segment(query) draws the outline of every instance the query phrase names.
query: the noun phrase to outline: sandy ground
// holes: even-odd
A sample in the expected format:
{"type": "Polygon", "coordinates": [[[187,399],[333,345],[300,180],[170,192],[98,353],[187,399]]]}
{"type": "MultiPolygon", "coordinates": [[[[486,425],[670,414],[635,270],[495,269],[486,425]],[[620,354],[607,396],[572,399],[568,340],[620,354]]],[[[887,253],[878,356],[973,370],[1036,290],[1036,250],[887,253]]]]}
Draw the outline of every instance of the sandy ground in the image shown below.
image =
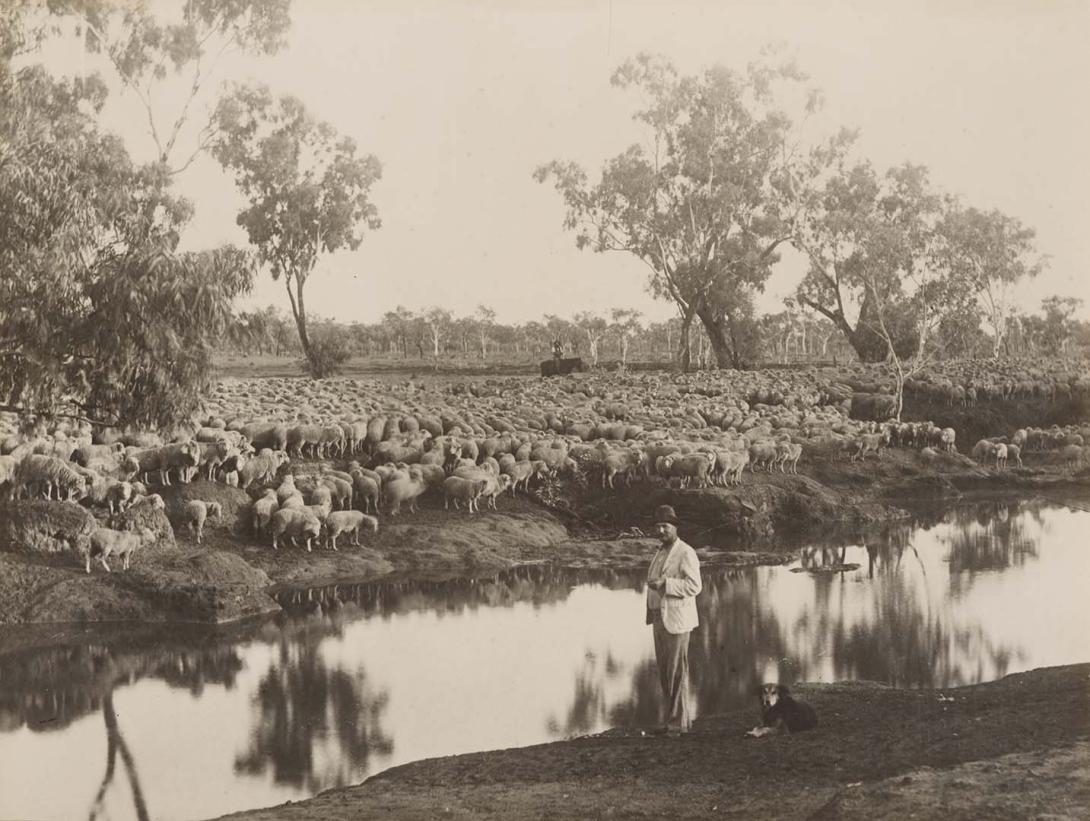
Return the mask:
{"type": "Polygon", "coordinates": [[[358,786],[326,792],[308,801],[228,816],[249,821],[334,821],[369,818],[438,819],[738,818],[743,819],[1086,819],[1090,812],[1090,664],[1034,670],[985,684],[939,691],[910,691],[863,683],[796,686],[796,694],[817,709],[819,728],[798,735],[748,739],[743,732],[756,723],[757,709],[702,718],[687,737],[669,738],[617,731],[538,746],[421,761],[383,772],[358,786]]]}

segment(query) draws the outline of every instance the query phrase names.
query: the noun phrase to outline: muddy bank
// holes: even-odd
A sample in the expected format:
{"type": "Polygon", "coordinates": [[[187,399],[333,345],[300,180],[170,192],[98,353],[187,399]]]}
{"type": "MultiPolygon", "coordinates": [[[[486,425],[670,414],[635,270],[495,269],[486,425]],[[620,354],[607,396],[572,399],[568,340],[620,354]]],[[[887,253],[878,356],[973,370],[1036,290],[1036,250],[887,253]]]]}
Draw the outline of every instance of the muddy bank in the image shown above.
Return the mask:
{"type": "Polygon", "coordinates": [[[156,621],[227,623],[278,610],[270,591],[376,579],[393,574],[417,578],[491,575],[522,564],[547,563],[573,567],[641,567],[652,553],[649,515],[656,504],[673,504],[684,521],[681,537],[705,549],[705,560],[746,563],[783,561],[797,545],[849,539],[862,530],[947,507],[969,496],[1022,497],[1077,492],[1088,487],[1088,471],[1079,465],[1046,462],[1002,471],[985,468],[958,454],[923,455],[915,451],[893,450],[855,463],[815,454],[801,465],[800,474],[748,472],[738,487],[675,489],[640,482],[626,488],[604,489],[581,482],[541,485],[531,496],[503,497],[498,511],[475,514],[444,510],[436,500],[424,499],[418,513],[382,518],[381,530],[355,546],[342,539],[340,551],[286,547],[276,552],[251,534],[250,496],[238,489],[202,481],[162,490],[166,511],[140,523],[153,525],[158,537],[135,556],[130,570],[107,573],[96,564],[88,575],[74,547],[79,533],[101,523],[124,526],[110,518],[98,522],[76,505],[46,514],[33,505],[0,507],[0,624],[105,621],[156,621]],[[181,511],[190,498],[221,502],[223,517],[208,522],[201,546],[184,526],[181,511]]]}
{"type": "Polygon", "coordinates": [[[388,817],[402,819],[469,818],[501,819],[630,817],[663,818],[885,818],[930,817],[1016,819],[1035,817],[1083,818],[1090,810],[1090,664],[1027,671],[987,684],[943,690],[903,690],[865,683],[796,686],[797,695],[813,705],[820,717],[817,729],[797,735],[747,739],[743,733],[757,722],[756,708],[707,717],[697,722],[691,735],[674,739],[617,731],[538,746],[426,760],[388,770],[356,786],[327,792],[310,800],[225,817],[253,821],[298,821],[388,817]]]}

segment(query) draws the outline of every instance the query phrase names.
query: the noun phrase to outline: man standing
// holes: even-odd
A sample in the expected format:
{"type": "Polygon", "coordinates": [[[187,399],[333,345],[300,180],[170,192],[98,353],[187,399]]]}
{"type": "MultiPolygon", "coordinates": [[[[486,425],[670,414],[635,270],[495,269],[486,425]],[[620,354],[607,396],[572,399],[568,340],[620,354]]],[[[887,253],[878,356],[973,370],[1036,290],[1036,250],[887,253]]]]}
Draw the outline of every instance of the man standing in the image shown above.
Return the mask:
{"type": "Polygon", "coordinates": [[[657,666],[665,702],[663,728],[658,732],[673,735],[689,732],[691,721],[688,694],[688,648],[690,631],[699,625],[695,599],[702,589],[698,557],[692,547],[677,537],[678,520],[672,506],[662,505],[656,509],[654,519],[655,532],[660,541],[660,546],[652,559],[647,576],[647,623],[652,625],[657,666]]]}

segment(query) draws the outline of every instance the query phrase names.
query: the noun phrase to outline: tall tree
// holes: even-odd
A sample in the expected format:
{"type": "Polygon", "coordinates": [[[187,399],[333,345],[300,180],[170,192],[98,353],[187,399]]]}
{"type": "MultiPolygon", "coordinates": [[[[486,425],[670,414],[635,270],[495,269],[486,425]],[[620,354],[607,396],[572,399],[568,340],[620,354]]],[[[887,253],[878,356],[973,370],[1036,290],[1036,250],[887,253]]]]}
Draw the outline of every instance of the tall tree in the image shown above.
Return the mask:
{"type": "Polygon", "coordinates": [[[643,313],[634,309],[612,309],[610,330],[618,339],[621,357],[621,368],[626,369],[629,350],[632,340],[642,329],[641,317],[643,313]]]}
{"type": "Polygon", "coordinates": [[[481,359],[486,359],[491,330],[495,326],[496,314],[495,310],[483,304],[477,306],[475,315],[476,327],[479,335],[481,359]]]}
{"type": "Polygon", "coordinates": [[[156,161],[169,176],[185,170],[212,142],[215,136],[214,106],[208,104],[208,89],[224,54],[236,51],[257,55],[273,55],[286,45],[286,35],[290,25],[290,0],[188,0],[169,6],[159,6],[154,15],[145,4],[122,0],[46,0],[54,15],[74,18],[88,51],[106,56],[124,90],[134,96],[144,110],[147,130],[155,149],[156,161]],[[162,92],[165,85],[176,81],[184,91],[180,96],[162,92]],[[203,112],[193,110],[203,103],[203,112]]]}
{"type": "Polygon", "coordinates": [[[592,367],[597,367],[599,363],[599,342],[609,332],[610,327],[606,319],[592,312],[584,311],[574,315],[572,324],[580,330],[587,340],[592,367]]]}
{"type": "Polygon", "coordinates": [[[984,211],[952,202],[937,227],[938,241],[937,258],[952,276],[962,280],[979,305],[992,336],[992,357],[999,358],[1014,308],[1013,287],[1024,279],[1034,277],[1044,269],[1046,260],[1036,255],[1034,243],[1035,232],[1016,219],[996,210],[984,211]]]}
{"type": "Polygon", "coordinates": [[[212,147],[213,155],[235,175],[237,184],[251,204],[237,216],[263,264],[267,265],[274,280],[284,280],[305,357],[313,366],[314,362],[308,335],[304,288],[322,255],[345,248],[355,250],[361,244],[365,229],[377,230],[382,223],[370,198],[371,187],[381,176],[380,162],[372,155],[359,156],[353,139],[339,136],[333,127],[310,117],[300,101],[288,95],[275,100],[266,87],[236,86],[233,93],[221,100],[215,119],[219,134],[212,147]]]}
{"type": "MultiPolygon", "coordinates": [[[[211,375],[211,349],[230,321],[230,302],[251,285],[252,265],[236,248],[181,256],[175,253],[178,231],[190,214],[190,206],[163,189],[155,170],[134,166],[119,139],[99,133],[95,119],[106,99],[106,87],[95,77],[57,81],[35,65],[14,71],[7,59],[15,51],[9,44],[0,60],[0,404],[25,415],[71,413],[112,424],[165,425],[193,412],[211,375]]],[[[0,32],[0,43],[26,44],[26,36],[0,32]]],[[[0,28],[21,23],[15,18],[0,17],[0,28]]]]}
{"type": "Polygon", "coordinates": [[[889,357],[889,343],[879,326],[883,324],[901,357],[910,356],[917,343],[912,323],[902,322],[909,314],[904,308],[904,277],[911,272],[919,273],[943,202],[928,186],[926,168],[905,164],[879,177],[868,163],[846,167],[838,144],[814,152],[815,167],[830,165],[834,169],[822,185],[807,192],[794,242],[808,256],[809,269],[795,292],[798,302],[824,315],[839,328],[863,362],[882,361],[889,357]]]}
{"type": "MultiPolygon", "coordinates": [[[[616,87],[641,91],[649,102],[634,117],[647,128],[648,139],[606,162],[598,184],[589,184],[586,172],[576,164],[554,161],[536,169],[537,181],[553,180],[567,207],[565,227],[576,232],[577,246],[601,252],[618,250],[638,257],[649,269],[648,289],[655,295],[676,302],[682,321],[682,366],[688,368],[688,336],[693,318],[699,318],[707,331],[719,365],[740,365],[742,353],[733,346],[730,325],[743,301],[763,286],[778,258],[777,248],[792,237],[792,212],[797,173],[803,169],[795,163],[792,120],[775,105],[778,87],[796,87],[806,79],[792,64],[753,63],[742,74],[717,66],[698,76],[681,76],[669,62],[643,54],[621,66],[611,80],[616,87]]],[[[814,92],[807,96],[806,113],[816,110],[820,97],[814,92]]]]}
{"type": "Polygon", "coordinates": [[[452,313],[448,310],[440,307],[432,307],[423,317],[432,345],[432,351],[435,362],[435,367],[438,368],[438,362],[441,351],[441,344],[450,332],[453,319],[452,313]]]}

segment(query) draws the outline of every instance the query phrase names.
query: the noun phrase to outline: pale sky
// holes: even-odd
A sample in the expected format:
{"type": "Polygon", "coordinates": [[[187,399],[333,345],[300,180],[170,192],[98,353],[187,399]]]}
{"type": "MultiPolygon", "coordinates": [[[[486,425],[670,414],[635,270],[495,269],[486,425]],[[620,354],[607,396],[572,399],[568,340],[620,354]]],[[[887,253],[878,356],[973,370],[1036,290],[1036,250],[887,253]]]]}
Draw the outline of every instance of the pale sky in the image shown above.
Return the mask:
{"type": "MultiPolygon", "coordinates": [[[[1084,297],[1083,317],[1090,317],[1090,3],[1085,0],[951,0],[895,3],[872,0],[645,0],[295,0],[288,48],[271,59],[222,61],[217,79],[257,80],[302,99],[310,110],[382,160],[383,180],[372,190],[384,227],[366,237],[360,249],[323,259],[307,288],[308,311],[339,320],[373,322],[400,303],[417,311],[437,304],[463,316],[485,302],[506,322],[632,306],[656,321],[675,315],[671,304],[650,299],[645,266],[629,256],[575,250],[573,236],[562,229],[563,203],[551,185],[533,182],[532,170],[551,159],[575,159],[595,178],[603,163],[637,140],[631,115],[640,101],[608,84],[615,67],[642,50],[662,54],[688,74],[718,63],[740,70],[767,43],[782,42],[827,98],[825,113],[809,127],[815,137],[845,125],[862,129],[857,152],[881,169],[907,161],[928,165],[935,185],[982,209],[998,208],[1037,229],[1039,250],[1052,256],[1050,270],[1019,292],[1030,311],[1051,293],[1084,297]]],[[[179,187],[197,206],[185,243],[190,249],[247,240],[234,220],[244,202],[214,160],[204,157],[179,178],[179,187]]],[[[118,100],[107,112],[109,123],[126,136],[135,156],[146,156],[150,145],[139,110],[118,100]]],[[[799,259],[787,254],[757,304],[765,311],[778,311],[803,272],[799,259]]],[[[244,307],[274,304],[289,310],[284,288],[264,274],[244,307]]]]}

